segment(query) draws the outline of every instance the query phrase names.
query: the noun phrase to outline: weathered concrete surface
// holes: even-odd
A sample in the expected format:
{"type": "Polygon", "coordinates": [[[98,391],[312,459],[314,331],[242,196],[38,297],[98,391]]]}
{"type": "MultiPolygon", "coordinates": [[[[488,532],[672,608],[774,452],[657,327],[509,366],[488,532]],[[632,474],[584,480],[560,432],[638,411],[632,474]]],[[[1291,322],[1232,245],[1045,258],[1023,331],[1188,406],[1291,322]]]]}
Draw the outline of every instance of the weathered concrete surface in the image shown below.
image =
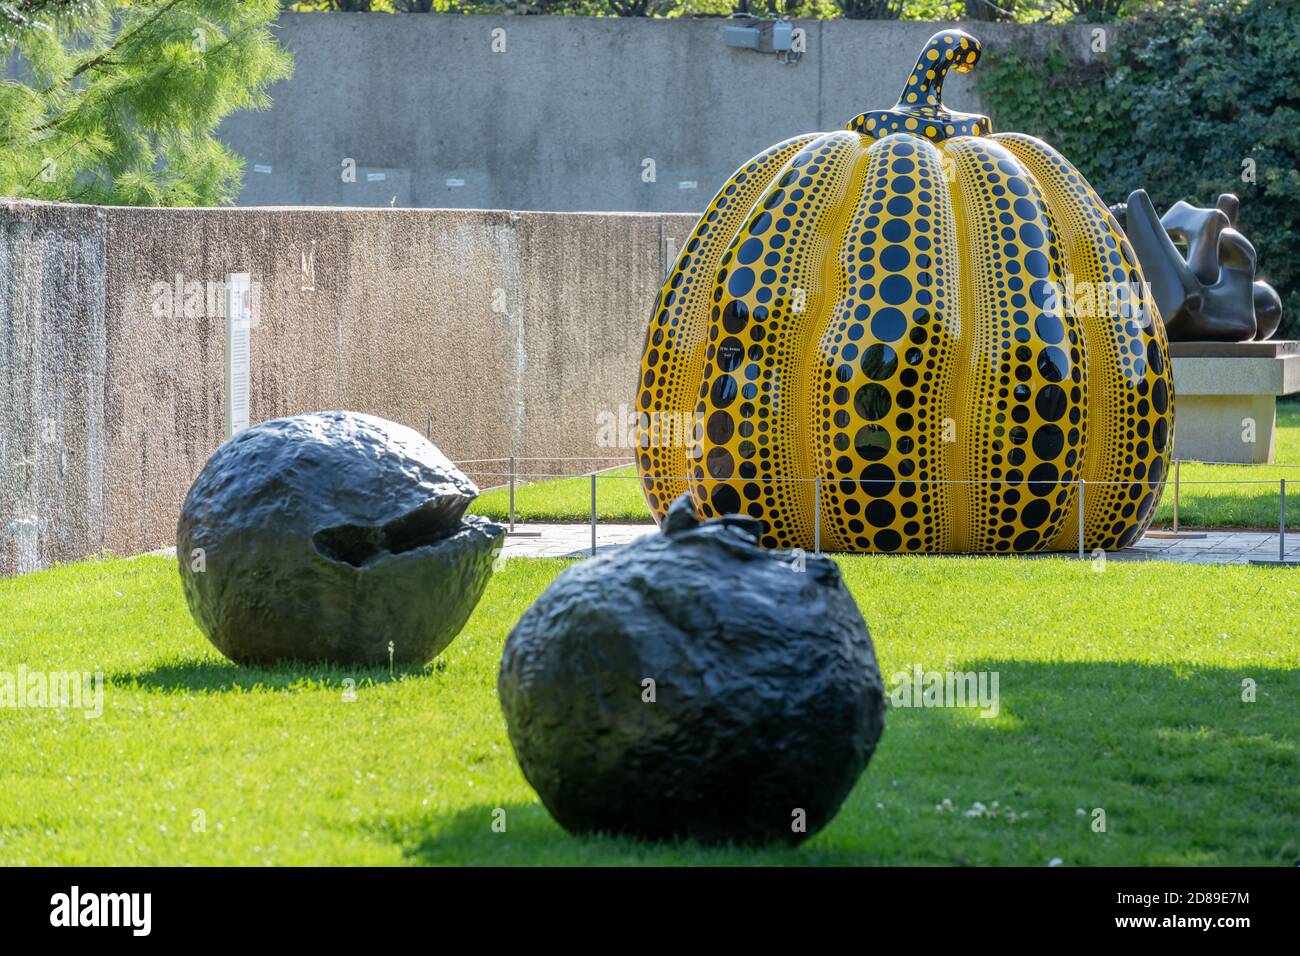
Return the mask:
{"type": "MultiPolygon", "coordinates": [[[[723,19],[678,19],[283,13],[275,30],[296,59],[295,75],[270,89],[273,106],[265,113],[242,112],[226,120],[219,134],[248,164],[240,205],[295,204],[581,210],[702,211],[719,184],[745,160],[778,141],[806,132],[839,128],[863,110],[893,105],[928,36],[952,23],[844,20],[796,22],[806,32],[807,52],[796,66],[781,66],[773,55],[723,46],[723,19]],[[355,181],[345,183],[343,163],[355,163],[355,181]],[[645,181],[646,160],[654,161],[654,181],[645,181]]],[[[984,41],[986,57],[1028,45],[1062,44],[1083,61],[1092,58],[1092,26],[960,24],[984,41]]],[[[956,110],[980,110],[972,76],[952,73],[945,84],[945,101],[956,110]]]]}
{"type": "Polygon", "coordinates": [[[1252,464],[1273,463],[1275,445],[1276,398],[1300,392],[1300,342],[1288,341],[1237,343],[1178,342],[1169,344],[1178,407],[1178,420],[1175,435],[1175,454],[1183,459],[1252,464]]]}
{"type": "MultiPolygon", "coordinates": [[[[224,438],[224,275],[250,271],[258,295],[251,351],[251,421],[335,407],[371,413],[426,431],[447,456],[457,460],[520,456],[630,458],[630,449],[600,446],[599,422],[631,401],[648,312],[660,282],[660,230],[680,243],[693,223],[693,216],[548,214],[493,211],[370,209],[106,209],[0,200],[0,574],[98,552],[133,553],[171,544],[181,501],[195,475],[224,438]]],[[[486,486],[504,466],[487,464],[464,469],[486,486]]]]}
{"type": "Polygon", "coordinates": [[[106,372],[105,283],[105,213],[102,209],[7,203],[0,207],[0,572],[28,571],[53,562],[74,559],[96,550],[104,541],[106,513],[104,392],[106,372]]]}

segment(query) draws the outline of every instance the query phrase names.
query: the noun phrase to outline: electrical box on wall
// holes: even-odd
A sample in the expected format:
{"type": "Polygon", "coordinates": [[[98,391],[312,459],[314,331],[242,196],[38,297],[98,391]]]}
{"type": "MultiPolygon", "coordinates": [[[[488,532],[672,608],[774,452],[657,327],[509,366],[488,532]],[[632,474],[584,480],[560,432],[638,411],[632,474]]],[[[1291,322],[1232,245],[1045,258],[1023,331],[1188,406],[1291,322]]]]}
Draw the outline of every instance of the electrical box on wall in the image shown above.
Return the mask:
{"type": "Polygon", "coordinates": [[[724,42],[726,46],[735,48],[758,49],[759,41],[759,27],[746,24],[735,25],[737,24],[727,23],[723,29],[724,42]]]}
{"type": "Polygon", "coordinates": [[[794,28],[792,22],[782,19],[772,24],[771,33],[771,41],[773,52],[783,52],[792,50],[794,28]]]}
{"type": "Polygon", "coordinates": [[[734,48],[755,50],[756,52],[777,54],[779,62],[794,64],[802,55],[802,50],[795,50],[796,31],[793,22],[784,18],[775,20],[753,17],[746,14],[738,14],[728,18],[724,25],[723,34],[724,45],[734,48]]]}

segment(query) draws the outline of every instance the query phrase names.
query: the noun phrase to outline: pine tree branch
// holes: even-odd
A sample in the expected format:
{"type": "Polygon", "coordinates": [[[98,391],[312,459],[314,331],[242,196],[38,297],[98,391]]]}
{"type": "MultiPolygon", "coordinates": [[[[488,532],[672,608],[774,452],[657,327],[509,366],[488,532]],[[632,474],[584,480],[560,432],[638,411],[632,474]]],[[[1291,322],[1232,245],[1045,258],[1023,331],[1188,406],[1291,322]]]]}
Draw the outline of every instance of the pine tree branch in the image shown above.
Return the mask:
{"type": "Polygon", "coordinates": [[[183,0],[169,0],[165,4],[145,20],[117,38],[103,53],[81,64],[70,76],[68,80],[74,80],[87,70],[105,61],[109,56],[146,27],[150,26],[180,3],[183,0]]]}
{"type": "MultiPolygon", "coordinates": [[[[80,111],[80,107],[75,107],[56,118],[31,129],[33,133],[41,133],[56,129],[72,118],[77,117],[80,111]]],[[[202,53],[201,58],[213,57],[227,47],[235,40],[256,27],[256,25],[252,25],[228,35],[224,41],[211,49],[202,53]]],[[[114,98],[125,95],[130,92],[130,87],[117,90],[108,96],[95,101],[96,107],[110,101],[114,98]]],[[[159,76],[164,79],[175,71],[175,65],[168,67],[166,71],[159,76]]],[[[120,61],[116,65],[122,65],[120,61]]]]}
{"type": "Polygon", "coordinates": [[[0,20],[6,21],[13,26],[22,29],[32,26],[35,18],[46,12],[52,12],[57,16],[67,15],[81,5],[82,0],[9,0],[0,3],[0,20]]]}
{"type": "MultiPolygon", "coordinates": [[[[83,142],[86,137],[81,137],[70,144],[61,152],[50,160],[57,166],[58,161],[83,142]]],[[[42,164],[42,168],[29,179],[22,187],[24,191],[34,183],[44,171],[44,164],[42,164]]]]}
{"type": "MultiPolygon", "coordinates": [[[[255,28],[255,25],[249,25],[243,29],[228,35],[223,42],[202,54],[203,58],[214,57],[232,44],[236,39],[255,28]]],[[[62,115],[58,120],[34,128],[34,132],[55,128],[70,118],[75,118],[79,111],[75,109],[62,115]]],[[[94,106],[101,107],[113,99],[129,92],[129,88],[119,90],[109,96],[96,101],[94,106]]],[[[85,142],[86,136],[80,136],[56,157],[56,162],[73,149],[85,142]]],[[[155,78],[165,79],[176,70],[174,63],[155,78]]],[[[22,187],[25,191],[42,174],[38,171],[22,187]]]]}

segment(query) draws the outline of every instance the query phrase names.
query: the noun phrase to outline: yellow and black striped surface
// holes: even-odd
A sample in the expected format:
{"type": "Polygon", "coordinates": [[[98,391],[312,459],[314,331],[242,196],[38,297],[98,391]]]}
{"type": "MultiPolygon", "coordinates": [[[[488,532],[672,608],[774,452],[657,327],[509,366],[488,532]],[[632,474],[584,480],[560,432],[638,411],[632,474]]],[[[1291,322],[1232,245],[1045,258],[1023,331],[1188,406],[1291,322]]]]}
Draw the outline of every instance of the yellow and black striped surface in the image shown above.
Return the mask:
{"type": "MultiPolygon", "coordinates": [[[[949,48],[967,69],[978,55],[978,42],[957,30],[933,37],[894,112],[907,116],[906,95],[928,79],[921,109],[945,131],[933,137],[856,119],[849,130],[795,137],[755,157],[725,183],[689,237],[656,302],[646,342],[637,406],[641,414],[639,469],[650,510],[661,520],[674,497],[689,491],[704,517],[741,512],[763,520],[767,547],[812,547],[818,524],[823,549],[866,552],[1023,552],[1077,547],[1079,480],[1084,479],[1084,546],[1109,550],[1131,544],[1148,526],[1162,489],[1172,444],[1172,382],[1162,321],[1146,293],[1137,259],[1113,216],[1079,173],[1047,144],[1022,134],[950,135],[931,68],[949,48]]],[[[988,131],[987,118],[965,116],[966,128],[988,131]]]]}

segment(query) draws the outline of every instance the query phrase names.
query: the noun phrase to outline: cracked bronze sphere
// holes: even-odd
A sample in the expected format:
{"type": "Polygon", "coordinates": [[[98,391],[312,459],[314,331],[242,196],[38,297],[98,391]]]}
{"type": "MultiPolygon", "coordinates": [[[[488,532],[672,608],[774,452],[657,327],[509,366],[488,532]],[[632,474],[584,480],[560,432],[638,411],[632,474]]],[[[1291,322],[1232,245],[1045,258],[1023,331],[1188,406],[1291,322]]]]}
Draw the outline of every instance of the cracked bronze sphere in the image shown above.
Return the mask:
{"type": "Polygon", "coordinates": [[[483,592],[504,537],[502,528],[483,518],[462,516],[478,490],[432,443],[410,428],[377,417],[329,410],[269,421],[239,433],[213,454],[187,494],[177,528],[177,556],[184,594],[197,625],[223,654],[239,663],[265,663],[288,659],[362,665],[426,663],[447,646],[464,625],[483,592]]]}

